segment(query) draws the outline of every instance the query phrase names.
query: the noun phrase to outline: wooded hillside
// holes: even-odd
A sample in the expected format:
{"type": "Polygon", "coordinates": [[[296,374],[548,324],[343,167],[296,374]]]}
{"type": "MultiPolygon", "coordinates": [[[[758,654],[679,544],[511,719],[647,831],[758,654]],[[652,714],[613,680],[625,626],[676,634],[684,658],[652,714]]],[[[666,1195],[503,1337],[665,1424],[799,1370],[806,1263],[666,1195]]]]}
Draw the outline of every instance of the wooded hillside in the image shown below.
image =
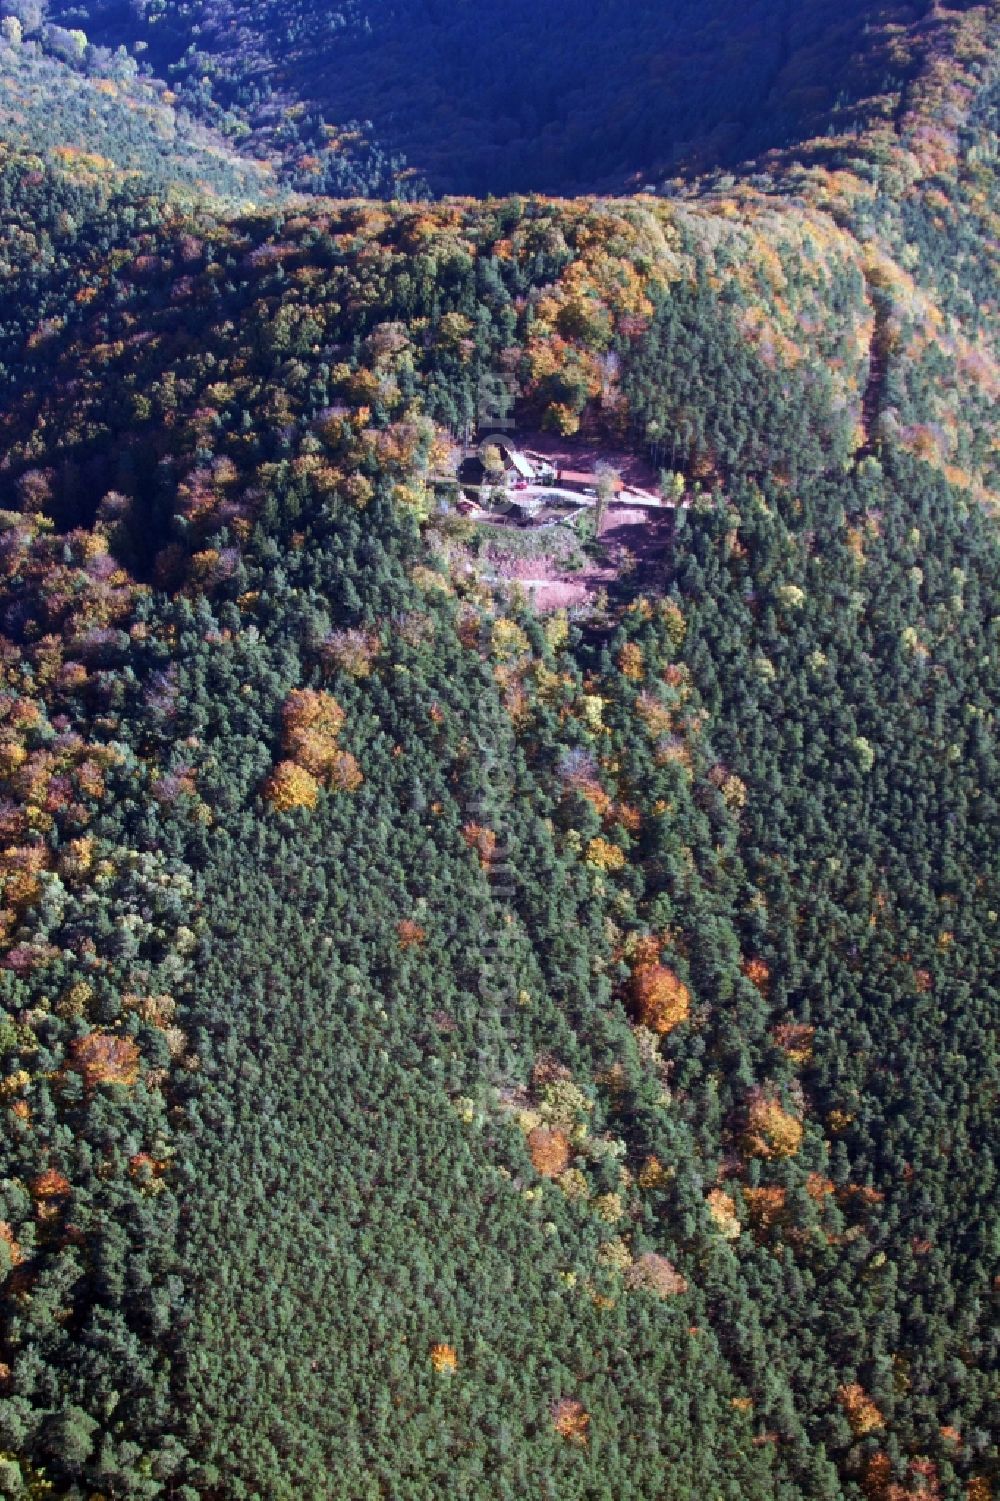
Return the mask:
{"type": "MultiPolygon", "coordinates": [[[[15,1497],[550,1499],[554,1501],[989,1501],[999,1484],[995,1413],[998,828],[995,14],[979,7],[934,16],[935,38],[891,114],[849,146],[825,137],[740,174],[632,197],[287,201],[232,205],[227,174],[203,197],[8,135],[0,154],[0,1006],[0,1491],[15,1497]],[[663,499],[655,575],[627,566],[573,610],[542,611],[494,564],[500,523],[460,509],[459,458],[495,417],[498,389],[513,431],[643,458],[663,499]]],[[[573,546],[600,558],[600,523],[580,514],[573,546]]]]}

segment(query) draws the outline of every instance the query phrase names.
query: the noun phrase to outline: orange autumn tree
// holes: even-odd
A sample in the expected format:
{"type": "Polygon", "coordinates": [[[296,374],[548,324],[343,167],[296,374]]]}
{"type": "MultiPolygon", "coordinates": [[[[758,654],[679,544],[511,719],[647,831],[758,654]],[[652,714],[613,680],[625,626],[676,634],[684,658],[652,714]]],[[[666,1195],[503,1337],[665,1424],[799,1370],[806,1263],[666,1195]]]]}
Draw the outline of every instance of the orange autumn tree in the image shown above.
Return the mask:
{"type": "Polygon", "coordinates": [[[770,976],[770,968],[764,960],[758,957],[753,957],[742,960],[741,968],[743,973],[759,992],[766,997],[769,988],[770,976]]]}
{"type": "Polygon", "coordinates": [[[398,944],[401,951],[405,951],[413,947],[422,947],[426,941],[426,929],[410,917],[399,921],[396,926],[398,944]]]}
{"type": "Polygon", "coordinates": [[[743,1193],[753,1227],[756,1231],[764,1233],[781,1224],[785,1215],[787,1194],[783,1188],[773,1185],[744,1188],[743,1193]]]}
{"type": "Polygon", "coordinates": [[[74,1041],[69,1051],[68,1067],[80,1074],[88,1091],[104,1084],[132,1085],[138,1080],[140,1057],[138,1046],[132,1038],[113,1034],[102,1030],[96,1030],[74,1041]]]}
{"type": "Polygon", "coordinates": [[[642,1024],[661,1035],[666,1035],[689,1017],[691,1006],[690,991],[673,970],[658,962],[645,962],[637,965],[633,972],[632,991],[642,1024]]]}
{"type": "Polygon", "coordinates": [[[485,869],[494,857],[497,841],[497,837],[494,831],[475,822],[469,822],[462,827],[462,836],[466,844],[478,854],[481,863],[485,869]]]}
{"type": "Polygon", "coordinates": [[[534,1167],[541,1176],[551,1178],[558,1177],[568,1166],[571,1154],[569,1137],[565,1131],[559,1127],[548,1128],[540,1126],[532,1130],[527,1137],[528,1150],[534,1167]]]}
{"type": "Polygon", "coordinates": [[[70,1194],[71,1188],[69,1181],[64,1175],[54,1168],[50,1168],[35,1176],[30,1185],[30,1190],[34,1198],[39,1201],[48,1201],[57,1200],[70,1194]]]}

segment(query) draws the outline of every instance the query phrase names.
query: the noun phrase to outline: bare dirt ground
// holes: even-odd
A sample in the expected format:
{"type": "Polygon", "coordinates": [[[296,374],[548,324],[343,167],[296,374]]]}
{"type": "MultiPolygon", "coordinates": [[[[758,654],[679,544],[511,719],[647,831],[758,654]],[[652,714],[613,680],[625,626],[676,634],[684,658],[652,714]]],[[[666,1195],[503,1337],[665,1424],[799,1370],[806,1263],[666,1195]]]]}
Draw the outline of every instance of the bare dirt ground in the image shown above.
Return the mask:
{"type": "Polygon", "coordinates": [[[644,490],[657,490],[659,482],[658,472],[644,456],[622,449],[608,448],[604,442],[580,436],[565,438],[546,432],[518,428],[510,437],[522,451],[538,453],[558,467],[582,471],[593,471],[598,463],[606,463],[618,472],[625,484],[644,490]]]}

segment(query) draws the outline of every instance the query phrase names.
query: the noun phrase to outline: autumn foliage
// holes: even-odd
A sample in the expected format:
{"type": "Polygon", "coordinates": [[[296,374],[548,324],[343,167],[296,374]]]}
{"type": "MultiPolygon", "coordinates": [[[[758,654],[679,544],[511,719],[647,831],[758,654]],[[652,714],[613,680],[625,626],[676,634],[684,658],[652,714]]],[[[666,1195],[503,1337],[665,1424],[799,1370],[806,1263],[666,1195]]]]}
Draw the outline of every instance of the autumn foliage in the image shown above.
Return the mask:
{"type": "Polygon", "coordinates": [[[641,681],[644,669],[642,649],[639,645],[633,642],[627,642],[621,649],[618,655],[618,666],[624,677],[632,681],[641,681]]]}
{"type": "Polygon", "coordinates": [[[837,1389],[837,1397],[842,1406],[853,1433],[860,1437],[872,1432],[884,1426],[884,1419],[878,1407],[858,1382],[843,1385],[837,1389]]]}
{"type": "Polygon", "coordinates": [[[97,1030],[73,1042],[69,1052],[69,1067],[81,1075],[87,1088],[92,1089],[103,1084],[133,1085],[138,1080],[140,1057],[138,1046],[132,1038],[97,1030]]]}
{"type": "Polygon", "coordinates": [[[264,785],[264,797],[279,811],[315,807],[321,787],[331,791],[354,791],[362,784],[363,776],[353,755],[339,747],[338,740],[344,721],[343,709],[330,694],[318,690],[302,689],[293,691],[286,700],[282,712],[284,760],[278,763],[264,785]]]}
{"type": "MultiPolygon", "coordinates": [[[[941,1493],[939,1476],[935,1462],[924,1455],[910,1460],[906,1464],[905,1478],[901,1481],[894,1478],[892,1461],[885,1451],[877,1451],[866,1460],[862,1476],[862,1489],[868,1501],[940,1501],[941,1493]]],[[[988,1486],[981,1501],[989,1501],[988,1486]]],[[[971,1484],[966,1496],[973,1497],[971,1484]]]]}
{"type": "Polygon", "coordinates": [[[800,1149],[803,1133],[803,1123],[795,1116],[783,1108],[779,1101],[773,1096],[759,1095],[752,1100],[749,1108],[747,1129],[744,1140],[747,1151],[752,1155],[767,1158],[793,1156],[800,1149]]]}
{"type": "Polygon", "coordinates": [[[668,1180],[668,1174],[662,1163],[654,1154],[650,1154],[643,1163],[638,1175],[638,1181],[640,1188],[649,1191],[660,1187],[668,1180]]]}
{"type": "Polygon", "coordinates": [[[814,1026],[803,1023],[783,1023],[776,1027],[774,1033],[775,1041],[786,1053],[790,1061],[800,1066],[810,1061],[812,1055],[812,1046],[816,1030],[814,1026]]]}
{"type": "Polygon", "coordinates": [[[742,968],[743,973],[761,994],[767,996],[770,978],[770,969],[765,961],[757,957],[753,957],[743,961],[742,968]]]}
{"type": "Polygon", "coordinates": [[[597,836],[589,841],[586,852],[586,863],[594,868],[604,872],[609,872],[622,869],[626,862],[625,853],[619,846],[601,836],[597,836]]]}
{"type": "Polygon", "coordinates": [[[318,778],[323,777],[328,771],[344,721],[344,713],[337,701],[325,692],[303,689],[292,692],[286,700],[282,711],[283,733],[283,749],[289,757],[318,778]]]}
{"type": "Polygon", "coordinates": [[[9,1223],[5,1221],[0,1221],[0,1244],[6,1246],[6,1252],[10,1266],[17,1266],[24,1260],[24,1256],[13,1230],[9,1223]]]}
{"type": "Polygon", "coordinates": [[[632,979],[632,992],[642,1024],[661,1035],[667,1034],[690,1017],[691,998],[687,987],[671,969],[659,963],[648,963],[636,967],[632,979]]]}
{"type": "Polygon", "coordinates": [[[654,1252],[648,1252],[640,1256],[629,1269],[626,1275],[627,1285],[631,1288],[649,1292],[658,1298],[664,1299],[682,1294],[687,1290],[687,1281],[666,1257],[654,1252]]]}
{"type": "Polygon", "coordinates": [[[67,1178],[55,1169],[50,1168],[35,1177],[31,1184],[31,1191],[34,1198],[38,1201],[49,1201],[61,1199],[70,1193],[71,1186],[67,1178]]]}
{"type": "Polygon", "coordinates": [[[468,846],[478,854],[480,861],[484,868],[489,865],[494,856],[497,842],[497,837],[494,831],[475,822],[469,822],[462,827],[462,836],[468,846]]]}
{"type": "Polygon", "coordinates": [[[786,1193],[783,1188],[773,1185],[754,1188],[748,1187],[743,1190],[753,1228],[762,1234],[780,1224],[784,1218],[786,1205],[786,1193]]]}
{"type": "Polygon", "coordinates": [[[276,766],[266,781],[263,789],[266,800],[280,813],[296,808],[314,808],[318,800],[319,784],[316,779],[309,771],[290,760],[284,760],[276,766]]]}
{"type": "Polygon", "coordinates": [[[714,1188],[707,1194],[706,1203],[709,1213],[716,1227],[725,1240],[735,1240],[739,1238],[742,1228],[736,1212],[735,1200],[721,1188],[714,1188]]]}
{"type": "Polygon", "coordinates": [[[405,952],[409,948],[423,946],[427,938],[426,930],[414,920],[407,918],[397,923],[397,938],[400,950],[405,952]]]}
{"type": "Polygon", "coordinates": [[[579,1399],[569,1398],[562,1398],[552,1407],[552,1420],[555,1431],[567,1441],[581,1445],[587,1444],[590,1416],[579,1399]]]}
{"type": "Polygon", "coordinates": [[[556,1178],[568,1167],[571,1155],[569,1138],[564,1130],[559,1127],[548,1128],[539,1126],[532,1130],[527,1137],[527,1144],[532,1163],[538,1173],[543,1177],[556,1178]]]}

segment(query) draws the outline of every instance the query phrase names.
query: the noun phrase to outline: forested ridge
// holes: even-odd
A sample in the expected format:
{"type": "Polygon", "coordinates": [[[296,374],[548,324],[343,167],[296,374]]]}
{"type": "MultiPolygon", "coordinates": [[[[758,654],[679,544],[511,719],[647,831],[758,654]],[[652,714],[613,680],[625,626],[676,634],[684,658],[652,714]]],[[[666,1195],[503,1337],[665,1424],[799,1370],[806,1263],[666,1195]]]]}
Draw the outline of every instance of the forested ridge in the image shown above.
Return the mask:
{"type": "Polygon", "coordinates": [[[666,174],[738,165],[761,152],[824,136],[847,141],[894,110],[897,97],[921,71],[938,29],[971,8],[967,5],[810,0],[803,4],[680,0],[672,6],[559,0],[542,7],[521,0],[493,10],[452,0],[429,6],[409,0],[352,0],[334,8],[308,3],[221,6],[213,0],[147,0],[131,5],[60,0],[53,17],[65,25],[82,25],[100,43],[140,45],[192,109],[258,149],[282,151],[298,140],[298,170],[320,184],[334,154],[349,150],[359,123],[398,156],[397,169],[426,178],[436,192],[596,191],[657,182],[666,174]]]}
{"type": "MultiPolygon", "coordinates": [[[[292,198],[311,175],[330,190],[337,151],[292,172],[303,135],[273,136],[273,94],[234,70],[195,101],[187,62],[174,100],[115,53],[60,59],[58,25],[4,0],[0,196],[0,951],[0,1494],[52,1498],[550,1498],[554,1501],[988,1501],[1000,1487],[996,1424],[998,766],[996,9],[791,16],[776,78],[752,9],[729,38],[769,82],[752,164],[725,176],[726,150],[647,157],[629,136],[600,172],[664,167],[662,190],[631,197],[292,198]],[[494,533],[459,508],[458,459],[495,389],[507,391],[514,430],[641,455],[672,509],[653,574],[626,565],[584,604],[544,611],[493,563],[494,533]],[[843,57],[866,57],[849,98],[796,98],[790,82],[837,22],[843,57]],[[32,141],[18,112],[52,96],[56,65],[74,70],[72,102],[32,141]],[[132,125],[104,154],[65,153],[64,121],[111,134],[101,99],[132,125]],[[264,172],[231,149],[243,118],[264,172]]],[[[288,41],[308,45],[319,22],[391,65],[417,13],[401,6],[395,42],[343,17],[289,12],[288,41]]],[[[401,174],[378,119],[348,160],[401,174]]],[[[167,35],[156,69],[177,63],[184,6],[142,12],[167,35]]],[[[493,159],[473,136],[453,166],[478,188],[493,159]]],[[[126,22],[112,11],[93,14],[91,50],[126,22]]]]}

